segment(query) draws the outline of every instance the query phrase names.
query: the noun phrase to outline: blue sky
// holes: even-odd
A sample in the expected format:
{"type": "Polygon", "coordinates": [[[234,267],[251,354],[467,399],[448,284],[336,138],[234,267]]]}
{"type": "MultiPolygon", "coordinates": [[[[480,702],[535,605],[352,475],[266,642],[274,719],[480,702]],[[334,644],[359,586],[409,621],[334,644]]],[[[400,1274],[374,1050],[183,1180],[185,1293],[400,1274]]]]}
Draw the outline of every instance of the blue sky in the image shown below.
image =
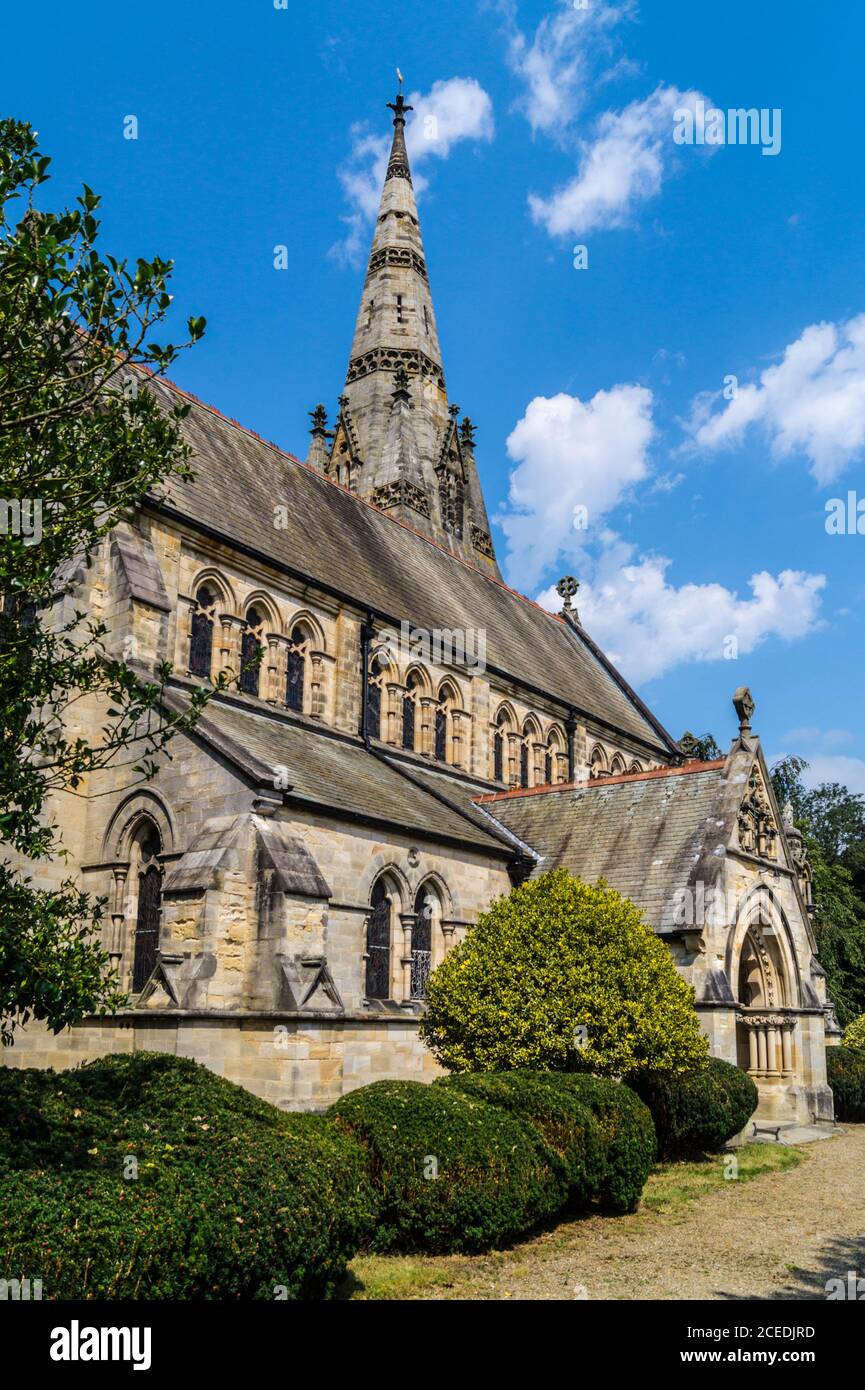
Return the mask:
{"type": "Polygon", "coordinates": [[[68,6],[50,0],[34,13],[6,12],[0,68],[4,113],[31,119],[54,162],[51,202],[69,201],[84,180],[103,196],[104,247],[116,254],[174,257],[177,310],[207,315],[208,335],[175,369],[179,383],[292,452],[306,454],[309,410],[322,399],[332,411],[344,376],[370,232],[369,212],[399,64],[416,107],[409,139],[450,396],[478,423],[478,456],[500,558],[509,581],[536,597],[567,572],[582,580],[579,605],[586,624],[673,732],[712,729],[723,744],[733,732],[732,689],[748,683],[758,701],[755,722],[770,755],[794,750],[812,759],[812,773],[865,790],[862,597],[865,536],[826,534],[826,502],[865,492],[865,314],[861,73],[865,12],[854,4],[729,0],[721,7],[604,0],[570,3],[419,3],[249,0],[239,3],[68,6]],[[680,145],[672,138],[679,110],[694,110],[780,109],[781,150],[766,156],[758,144],[680,145]],[[575,245],[587,247],[588,268],[573,268],[575,245]],[[124,139],[124,118],[137,117],[138,139],[124,139]],[[274,247],[286,246],[286,269],[274,269],[274,247]]]}

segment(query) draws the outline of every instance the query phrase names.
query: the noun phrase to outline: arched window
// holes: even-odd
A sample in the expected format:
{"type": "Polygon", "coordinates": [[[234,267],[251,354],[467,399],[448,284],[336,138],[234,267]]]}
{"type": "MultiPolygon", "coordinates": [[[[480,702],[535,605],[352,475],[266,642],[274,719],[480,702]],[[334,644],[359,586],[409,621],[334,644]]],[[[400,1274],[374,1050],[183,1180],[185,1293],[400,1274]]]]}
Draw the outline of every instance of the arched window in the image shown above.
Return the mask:
{"type": "Polygon", "coordinates": [[[390,995],[390,927],[391,913],[390,900],[384,880],[380,878],[374,885],[371,896],[371,908],[367,920],[365,994],[369,999],[388,999],[390,995]]]}
{"type": "Polygon", "coordinates": [[[605,754],[599,746],[595,746],[590,756],[590,777],[594,779],[605,775],[607,771],[607,766],[605,754]]]}
{"type": "Polygon", "coordinates": [[[374,653],[370,659],[369,676],[367,686],[368,729],[371,736],[375,738],[382,738],[382,697],[387,668],[380,653],[374,653]]]}
{"type": "Polygon", "coordinates": [[[436,706],[435,717],[435,746],[434,755],[437,761],[447,762],[447,715],[444,707],[440,704],[436,706]]]}
{"type": "Polygon", "coordinates": [[[196,604],[192,614],[191,627],[189,667],[190,674],[201,677],[210,678],[212,663],[213,619],[216,597],[214,591],[205,584],[200,587],[196,596],[196,604]]]}
{"type": "Polygon", "coordinates": [[[626,767],[624,760],[619,754],[616,754],[613,759],[611,765],[611,775],[621,775],[625,773],[626,767]]]}
{"type": "Polygon", "coordinates": [[[533,782],[538,783],[541,777],[540,769],[533,765],[533,755],[541,734],[533,719],[529,718],[523,724],[520,745],[520,767],[519,772],[520,784],[521,788],[529,788],[533,782]],[[533,779],[532,772],[535,774],[533,779]]]}
{"type": "Polygon", "coordinates": [[[545,782],[549,785],[555,785],[566,780],[567,774],[565,751],[565,738],[559,727],[555,726],[549,730],[544,758],[544,770],[545,782]]]}
{"type": "Polygon", "coordinates": [[[502,704],[496,714],[492,738],[492,773],[494,780],[503,782],[512,786],[516,784],[517,772],[515,741],[511,736],[515,733],[516,725],[512,710],[507,704],[502,704]]]}
{"type": "Polygon", "coordinates": [[[435,731],[434,754],[437,761],[450,762],[456,759],[454,718],[453,711],[461,707],[460,697],[456,687],[446,680],[440,687],[435,716],[435,731]]]}
{"type": "Polygon", "coordinates": [[[416,744],[417,712],[417,705],[422,687],[420,676],[416,673],[412,673],[408,679],[402,706],[402,747],[414,752],[416,744]]]}
{"type": "Polygon", "coordinates": [[[643,769],[641,765],[638,761],[635,760],[630,764],[629,771],[632,774],[637,774],[641,773],[643,769]]]}
{"type": "Polygon", "coordinates": [[[432,948],[432,928],[434,901],[429,891],[422,886],[418,891],[414,905],[415,913],[411,936],[411,969],[410,996],[412,1000],[422,1000],[425,995],[427,981],[431,970],[432,948]]]}
{"type": "Polygon", "coordinates": [[[261,640],[265,620],[264,615],[259,608],[253,607],[248,612],[241,645],[241,669],[239,687],[242,692],[256,696],[259,692],[259,682],[261,654],[261,640]]]}
{"type": "Polygon", "coordinates": [[[138,863],[137,908],[134,949],[132,992],[139,993],[151,975],[156,964],[161,914],[162,869],[159,859],[162,847],[158,831],[154,823],[148,819],[144,822],[135,836],[134,847],[138,863]]]}
{"type": "Polygon", "coordinates": [[[307,634],[301,626],[297,625],[292,629],[287,657],[286,695],[285,704],[290,709],[302,713],[304,709],[304,694],[305,690],[307,634]]]}
{"type": "Polygon", "coordinates": [[[493,780],[500,782],[504,781],[504,750],[506,734],[505,728],[506,720],[504,713],[500,711],[493,737],[493,780]]]}

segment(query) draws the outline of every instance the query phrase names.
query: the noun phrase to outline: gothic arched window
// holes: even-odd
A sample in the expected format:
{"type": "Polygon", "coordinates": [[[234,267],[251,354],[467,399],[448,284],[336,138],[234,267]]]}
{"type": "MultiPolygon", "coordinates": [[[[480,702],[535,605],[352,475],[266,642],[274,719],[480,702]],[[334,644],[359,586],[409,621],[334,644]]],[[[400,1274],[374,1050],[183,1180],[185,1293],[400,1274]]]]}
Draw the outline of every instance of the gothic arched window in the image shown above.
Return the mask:
{"type": "Polygon", "coordinates": [[[422,887],[418,891],[415,901],[415,912],[411,935],[411,973],[410,996],[412,1000],[422,1000],[425,995],[427,981],[431,970],[433,901],[430,893],[422,887]]]}
{"type": "Polygon", "coordinates": [[[589,765],[590,777],[594,779],[606,774],[607,769],[606,758],[602,749],[597,745],[592,751],[589,765]]]}
{"type": "Polygon", "coordinates": [[[390,900],[384,880],[380,878],[373,887],[371,898],[371,909],[367,919],[365,993],[366,997],[372,999],[386,999],[390,997],[390,900]]]}
{"type": "Polygon", "coordinates": [[[419,675],[413,674],[409,676],[402,704],[402,747],[413,752],[416,745],[417,703],[420,696],[421,682],[419,675]]]}
{"type": "Polygon", "coordinates": [[[624,759],[618,754],[616,754],[613,759],[611,765],[611,774],[616,776],[624,774],[626,770],[624,759]]]}
{"type": "Polygon", "coordinates": [[[137,837],[139,867],[137,889],[137,911],[134,946],[132,993],[139,993],[151,975],[156,964],[161,913],[162,869],[158,857],[161,852],[161,841],[155,825],[148,821],[141,829],[137,837]]]}
{"type": "Polygon", "coordinates": [[[434,755],[437,761],[447,762],[447,713],[442,705],[437,705],[435,713],[435,740],[434,755]]]}
{"type": "Polygon", "coordinates": [[[367,685],[367,725],[370,737],[382,738],[382,701],[383,689],[387,668],[383,661],[381,654],[377,653],[370,658],[369,675],[367,685]]]}
{"type": "Polygon", "coordinates": [[[501,718],[493,735],[493,779],[500,782],[504,780],[504,743],[505,735],[501,718]]]}
{"type": "Polygon", "coordinates": [[[241,645],[241,669],[239,687],[242,692],[257,696],[259,692],[259,681],[261,654],[261,638],[264,625],[264,616],[260,609],[253,607],[248,612],[241,645]]]}
{"type": "Polygon", "coordinates": [[[302,713],[304,709],[304,700],[306,665],[305,649],[306,635],[303,629],[298,626],[291,631],[287,660],[286,694],[285,703],[289,709],[302,713]]]}
{"type": "Polygon", "coordinates": [[[435,728],[434,755],[437,760],[443,762],[455,761],[459,758],[454,737],[455,731],[453,710],[460,707],[460,699],[457,689],[449,682],[444,682],[440,688],[438,702],[435,713],[435,728]]]}
{"type": "Polygon", "coordinates": [[[216,595],[207,585],[203,585],[198,591],[191,621],[189,672],[193,675],[209,678],[211,674],[213,633],[213,611],[216,601],[216,595]]]}

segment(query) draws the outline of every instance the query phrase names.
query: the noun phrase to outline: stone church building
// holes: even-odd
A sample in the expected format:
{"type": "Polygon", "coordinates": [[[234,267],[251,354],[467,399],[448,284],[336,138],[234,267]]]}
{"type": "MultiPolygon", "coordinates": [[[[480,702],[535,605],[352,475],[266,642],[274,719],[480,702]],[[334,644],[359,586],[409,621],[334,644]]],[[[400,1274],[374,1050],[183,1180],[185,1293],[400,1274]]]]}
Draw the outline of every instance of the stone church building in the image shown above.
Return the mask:
{"type": "MultiPolygon", "coordinates": [[[[761,1115],[802,1123],[833,1116],[824,1049],[837,1035],[810,923],[810,873],[800,839],[776,803],[744,688],[735,695],[740,727],[726,759],[691,761],[585,632],[572,601],[577,585],[564,579],[562,612],[554,616],[505,585],[499,573],[475,458],[475,428],[448,396],[404,133],[406,108],[401,94],[392,105],[394,135],[343,389],[333,421],[317,406],[304,463],[164,381],[149,384],[168,406],[180,396],[192,406],[183,426],[194,453],[194,479],[174,479],[106,540],[90,568],[70,569],[57,600],[60,612],[83,608],[108,625],[111,647],[149,671],[165,660],[174,668],[165,702],[182,710],[192,688],[229,669],[234,683],[210,703],[193,734],[176,737],[155,778],[141,783],[126,766],[100,772],[55,807],[70,859],[56,868],[57,881],[74,869],[84,890],[107,897],[104,941],[131,1002],[117,1016],[90,1020],[55,1038],[31,1023],[3,1055],[6,1064],[67,1066],[103,1053],[153,1047],[193,1057],[283,1107],[321,1110],[348,1089],[385,1077],[431,1078],[436,1066],[417,1037],[427,975],[493,899],[530,875],[561,865],[591,881],[601,876],[639,905],[696,992],[698,1013],[715,1053],[751,1071],[761,1091],[761,1115]]],[[[99,709],[84,707],[82,728],[99,730],[99,709]]]]}

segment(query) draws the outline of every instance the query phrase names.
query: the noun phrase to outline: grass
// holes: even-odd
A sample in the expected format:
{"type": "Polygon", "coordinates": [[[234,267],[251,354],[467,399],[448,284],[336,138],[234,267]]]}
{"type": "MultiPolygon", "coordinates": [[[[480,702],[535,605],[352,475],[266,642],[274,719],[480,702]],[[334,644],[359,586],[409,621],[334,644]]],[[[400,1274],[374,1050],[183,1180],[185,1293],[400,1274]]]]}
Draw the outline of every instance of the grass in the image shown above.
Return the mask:
{"type": "MultiPolygon", "coordinates": [[[[482,1299],[489,1296],[501,1297],[497,1290],[503,1278],[523,1272],[569,1246],[579,1246],[583,1221],[569,1220],[508,1250],[473,1256],[393,1256],[359,1255],[351,1264],[340,1297],[353,1300],[482,1299]]],[[[767,1174],[784,1172],[798,1166],[806,1155],[801,1149],[767,1144],[746,1144],[732,1153],[715,1154],[702,1160],[657,1165],[648,1178],[639,1211],[633,1216],[616,1218],[589,1216],[590,1221],[632,1222],[636,1241],[643,1222],[675,1218],[688,1206],[708,1194],[735,1182],[746,1182],[767,1174]],[[732,1161],[737,1165],[734,1179],[732,1161]]]]}

